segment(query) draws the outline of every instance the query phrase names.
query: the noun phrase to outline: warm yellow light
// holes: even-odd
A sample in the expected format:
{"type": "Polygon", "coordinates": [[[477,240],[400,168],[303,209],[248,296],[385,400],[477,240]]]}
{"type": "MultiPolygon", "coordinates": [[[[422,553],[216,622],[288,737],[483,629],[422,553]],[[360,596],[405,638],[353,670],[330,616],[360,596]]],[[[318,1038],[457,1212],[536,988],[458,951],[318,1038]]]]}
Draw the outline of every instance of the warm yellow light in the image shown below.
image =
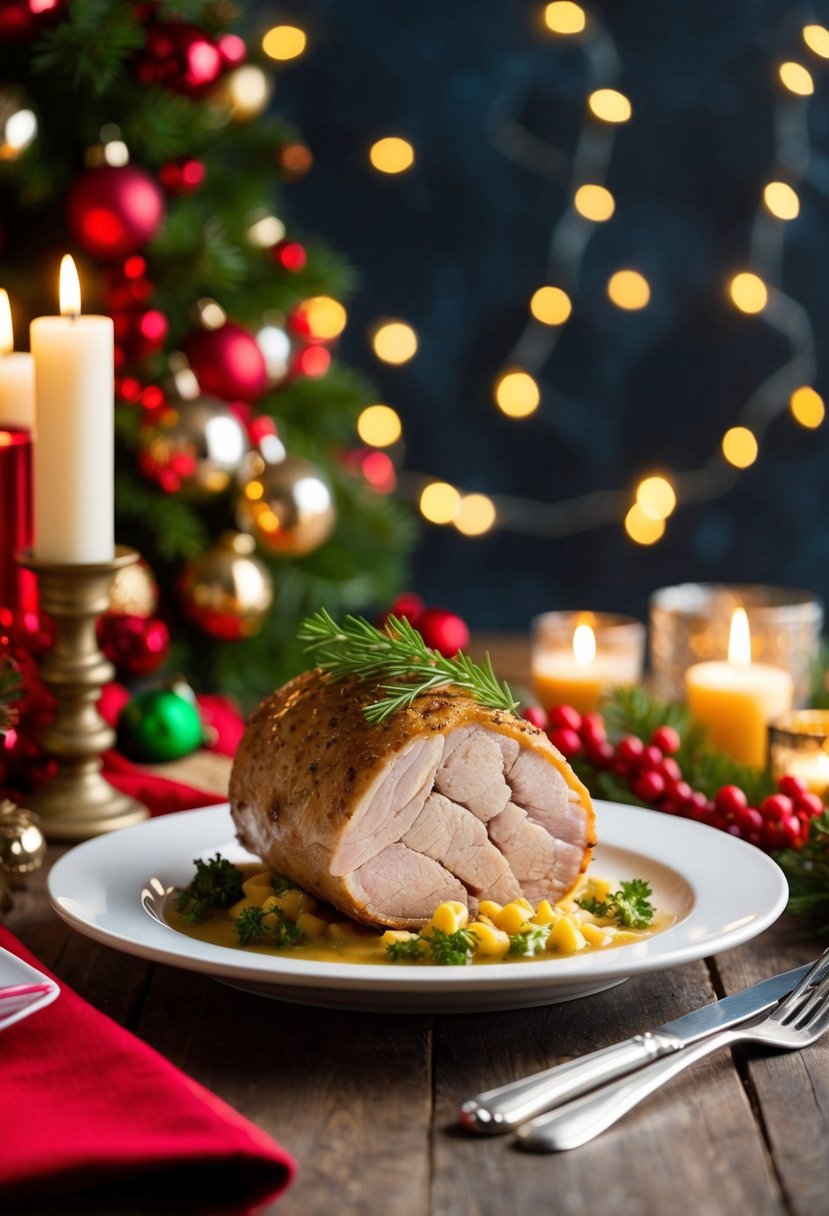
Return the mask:
{"type": "Polygon", "coordinates": [[[784,220],[792,220],[798,216],[800,208],[799,196],[789,184],[779,181],[772,181],[765,186],[763,194],[765,204],[770,213],[777,218],[784,220]]]}
{"type": "Polygon", "coordinates": [[[233,70],[225,79],[224,86],[233,117],[243,121],[257,116],[265,107],[270,97],[272,86],[271,81],[262,69],[252,64],[247,64],[233,70]]]}
{"type": "Polygon", "coordinates": [[[79,278],[74,261],[70,255],[63,255],[60,267],[60,281],[59,288],[60,310],[61,315],[67,315],[71,316],[81,314],[81,298],[79,278]]]}
{"type": "Polygon", "coordinates": [[[301,308],[312,337],[322,341],[332,340],[340,335],[346,326],[347,318],[346,310],[340,302],[328,296],[309,297],[301,308]]]}
{"type": "Polygon", "coordinates": [[[460,505],[461,497],[457,489],[449,483],[437,481],[429,484],[422,491],[419,504],[422,515],[430,522],[437,524],[449,524],[454,518],[460,505]]]}
{"type": "Polygon", "coordinates": [[[14,348],[13,327],[9,297],[6,289],[0,289],[0,353],[5,354],[12,352],[14,348]]]}
{"type": "Polygon", "coordinates": [[[809,49],[822,58],[829,59],[829,30],[822,26],[814,24],[811,24],[804,27],[802,31],[803,40],[809,49]]]}
{"type": "Polygon", "coordinates": [[[357,422],[357,433],[364,443],[374,447],[385,447],[393,445],[400,439],[402,432],[402,426],[400,418],[395,410],[384,404],[376,404],[365,408],[361,413],[357,422]]]}
{"type": "Polygon", "coordinates": [[[540,393],[538,385],[532,376],[522,370],[512,370],[503,374],[495,384],[495,399],[498,406],[505,415],[514,418],[527,417],[537,409],[540,402],[540,393]]]}
{"type": "Polygon", "coordinates": [[[277,61],[286,61],[299,57],[305,51],[307,43],[307,36],[301,28],[290,25],[277,25],[268,30],[262,39],[262,47],[266,55],[277,61]]]}
{"type": "Polygon", "coordinates": [[[636,502],[642,513],[652,520],[664,520],[672,513],[676,505],[676,495],[672,485],[665,477],[655,475],[643,479],[639,484],[636,491],[636,502]]]}
{"type": "Polygon", "coordinates": [[[456,528],[463,534],[469,536],[476,536],[484,534],[492,528],[496,519],[496,512],[494,504],[486,495],[474,493],[464,496],[461,500],[453,521],[456,528]]]}
{"type": "Polygon", "coordinates": [[[553,286],[543,286],[534,293],[530,302],[530,310],[535,319],[544,324],[554,326],[563,324],[570,316],[572,309],[572,304],[569,296],[563,289],[553,286]]]}
{"type": "Polygon", "coordinates": [[[803,65],[790,61],[781,64],[778,70],[781,82],[789,91],[797,95],[808,96],[814,93],[814,83],[810,72],[803,65]]]}
{"type": "Polygon", "coordinates": [[[608,220],[613,214],[615,210],[615,201],[611,192],[601,185],[593,184],[584,184],[577,189],[574,198],[575,209],[586,219],[596,222],[602,222],[608,220]]]}
{"type": "Polygon", "coordinates": [[[623,269],[613,274],[608,282],[607,289],[609,298],[616,306],[626,310],[638,310],[646,307],[650,299],[650,288],[648,282],[641,273],[628,269],[623,269]]]}
{"type": "Polygon", "coordinates": [[[572,35],[582,32],[586,26],[586,13],[579,5],[569,0],[555,0],[547,5],[544,14],[545,23],[552,32],[564,35],[572,35]]]}
{"type": "Polygon", "coordinates": [[[628,536],[635,542],[642,545],[650,545],[655,543],[665,534],[665,519],[653,519],[646,515],[641,509],[638,504],[634,503],[629,510],[625,518],[624,525],[628,536]]]}
{"type": "Polygon", "coordinates": [[[825,406],[821,395],[809,386],[801,386],[791,394],[789,405],[793,416],[798,423],[806,428],[815,429],[821,425],[825,416],[825,406]]]}
{"type": "Polygon", "coordinates": [[[756,461],[759,450],[757,440],[751,430],[742,426],[736,426],[728,430],[723,437],[722,444],[723,455],[728,462],[734,466],[741,469],[749,467],[756,461]]]}
{"type": "Polygon", "coordinates": [[[580,624],[575,627],[572,642],[572,649],[575,662],[581,666],[588,666],[592,664],[596,655],[596,641],[594,629],[588,624],[580,624]]]}
{"type": "Polygon", "coordinates": [[[389,174],[397,174],[407,170],[414,164],[414,147],[406,140],[399,137],[385,137],[375,142],[371,147],[369,153],[370,159],[374,168],[381,172],[389,174]]]}
{"type": "Polygon", "coordinates": [[[414,356],[418,347],[417,335],[412,327],[405,323],[397,321],[382,323],[374,332],[372,339],[373,351],[380,360],[392,364],[401,364],[406,362],[414,356]]]}
{"type": "Polygon", "coordinates": [[[728,659],[729,663],[739,667],[748,667],[751,662],[751,643],[749,622],[745,609],[737,608],[733,613],[730,625],[728,649],[728,659]]]}
{"type": "Polygon", "coordinates": [[[283,240],[286,234],[285,225],[280,219],[272,215],[264,215],[252,222],[248,230],[248,236],[252,243],[263,248],[269,248],[283,240]]]}
{"type": "Polygon", "coordinates": [[[738,309],[748,314],[755,314],[763,311],[768,301],[768,292],[765,284],[761,278],[754,273],[744,272],[734,276],[729,285],[729,291],[732,300],[738,309]]]}
{"type": "Polygon", "coordinates": [[[614,89],[604,88],[593,91],[588,98],[588,106],[596,117],[606,122],[613,123],[623,123],[630,119],[632,112],[632,107],[628,98],[622,93],[614,89]]]}

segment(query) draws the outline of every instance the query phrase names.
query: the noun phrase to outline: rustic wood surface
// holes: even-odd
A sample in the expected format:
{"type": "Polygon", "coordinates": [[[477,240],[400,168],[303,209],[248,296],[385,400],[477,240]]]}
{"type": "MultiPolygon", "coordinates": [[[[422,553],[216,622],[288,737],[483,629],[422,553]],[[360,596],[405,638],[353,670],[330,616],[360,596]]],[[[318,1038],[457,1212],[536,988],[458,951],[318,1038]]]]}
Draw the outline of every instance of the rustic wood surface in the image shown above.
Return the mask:
{"type": "MultiPolygon", "coordinates": [[[[697,1064],[589,1146],[561,1155],[531,1155],[516,1148],[510,1138],[478,1139],[457,1131],[453,1117],[459,1101],[473,1093],[618,1040],[816,956],[824,944],[788,915],[756,941],[722,956],[632,980],[603,994],[563,1004],[513,1012],[435,1016],[377,1015],[314,1009],[248,995],[201,975],[141,961],[87,940],[63,924],[47,905],[44,868],[18,895],[6,923],[46,966],[102,1011],[129,1028],[280,1141],[299,1161],[298,1179],[282,1200],[266,1210],[286,1216],[600,1216],[663,1216],[693,1212],[713,1216],[814,1216],[829,1209],[829,1039],[799,1053],[771,1054],[745,1048],[697,1064]]],[[[8,1216],[145,1216],[191,1212],[180,1198],[108,1194],[22,1206],[8,1216]]]]}

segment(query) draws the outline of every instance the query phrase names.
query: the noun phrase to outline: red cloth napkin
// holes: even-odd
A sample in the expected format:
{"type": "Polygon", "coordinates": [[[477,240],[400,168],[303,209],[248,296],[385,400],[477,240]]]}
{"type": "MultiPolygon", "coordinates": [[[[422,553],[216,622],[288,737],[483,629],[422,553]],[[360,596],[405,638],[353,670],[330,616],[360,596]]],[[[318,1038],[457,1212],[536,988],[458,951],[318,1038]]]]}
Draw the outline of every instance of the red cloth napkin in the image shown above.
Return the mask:
{"type": "MultiPolygon", "coordinates": [[[[61,994],[52,1004],[0,1033],[0,1209],[9,1213],[9,1202],[117,1184],[132,1196],[136,1185],[145,1180],[169,1199],[202,1200],[201,1210],[249,1213],[280,1195],[294,1176],[295,1162],[276,1142],[149,1047],[61,984],[61,994]]],[[[43,967],[0,925],[0,945],[43,971],[43,967]]],[[[183,1203],[168,1210],[191,1210],[183,1203]]]]}

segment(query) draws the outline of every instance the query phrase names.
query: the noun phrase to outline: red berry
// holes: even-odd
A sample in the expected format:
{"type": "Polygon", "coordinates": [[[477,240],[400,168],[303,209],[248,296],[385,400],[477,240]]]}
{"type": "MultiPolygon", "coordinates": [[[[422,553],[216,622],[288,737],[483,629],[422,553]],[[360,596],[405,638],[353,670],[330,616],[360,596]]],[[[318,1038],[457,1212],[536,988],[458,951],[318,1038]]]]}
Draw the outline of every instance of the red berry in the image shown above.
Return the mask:
{"type": "Polygon", "coordinates": [[[761,812],[753,807],[748,806],[735,813],[735,822],[740,828],[744,836],[748,837],[751,833],[760,833],[764,827],[764,822],[761,812]]]}
{"type": "Polygon", "coordinates": [[[610,766],[614,758],[614,749],[611,743],[605,739],[597,743],[591,743],[587,745],[587,756],[591,763],[600,768],[606,768],[610,766]]]}
{"type": "Polygon", "coordinates": [[[652,770],[647,770],[637,774],[630,783],[632,792],[642,801],[647,803],[654,802],[665,794],[665,779],[658,773],[652,770]]]}
{"type": "Polygon", "coordinates": [[[766,798],[761,805],[761,811],[764,819],[774,821],[781,821],[785,818],[791,818],[794,810],[794,804],[791,798],[783,794],[775,794],[766,798]]]}
{"type": "Polygon", "coordinates": [[[691,804],[693,792],[689,784],[683,780],[675,780],[671,779],[666,781],[666,796],[669,800],[677,809],[681,809],[691,804]]]}
{"type": "Polygon", "coordinates": [[[610,771],[615,775],[623,778],[628,776],[630,772],[630,765],[622,759],[619,759],[617,754],[617,758],[613,760],[610,766],[610,771]]]}
{"type": "Polygon", "coordinates": [[[786,775],[780,779],[778,784],[779,792],[789,797],[795,802],[799,802],[803,795],[808,792],[806,782],[802,779],[792,775],[786,775]]]}
{"type": "Polygon", "coordinates": [[[541,730],[545,730],[548,724],[548,718],[545,710],[539,706],[529,706],[523,712],[523,718],[541,730]]]}
{"type": "Polygon", "coordinates": [[[821,815],[825,808],[823,801],[818,795],[807,791],[798,796],[795,800],[795,804],[798,810],[804,812],[809,817],[815,817],[821,815]]]}
{"type": "Polygon", "coordinates": [[[549,741],[568,759],[577,755],[582,751],[582,743],[577,733],[569,728],[560,728],[548,732],[549,741]]]}
{"type": "Polygon", "coordinates": [[[662,759],[655,769],[658,772],[668,781],[676,782],[682,780],[682,773],[678,762],[669,756],[662,759]]]}
{"type": "Polygon", "coordinates": [[[606,732],[603,717],[597,713],[588,713],[583,716],[580,731],[581,736],[586,745],[597,744],[606,740],[606,732]]]}
{"type": "Polygon", "coordinates": [[[642,756],[644,749],[644,745],[640,739],[635,736],[626,736],[621,739],[617,745],[616,750],[617,760],[629,765],[638,765],[641,761],[642,756]]]}
{"type": "Polygon", "coordinates": [[[677,731],[673,728],[667,725],[663,725],[655,730],[651,736],[650,743],[658,748],[666,755],[672,755],[678,751],[681,745],[680,737],[677,731]]]}
{"type": "Polygon", "coordinates": [[[570,705],[560,705],[554,707],[548,712],[549,729],[567,729],[577,732],[581,729],[582,719],[580,714],[570,705]]]}
{"type": "Polygon", "coordinates": [[[659,748],[653,745],[648,745],[643,748],[640,763],[643,768],[656,770],[663,760],[663,755],[659,748]]]}
{"type": "Polygon", "coordinates": [[[726,815],[732,815],[748,806],[748,801],[744,791],[735,785],[726,785],[717,792],[714,802],[717,810],[726,815]]]}
{"type": "Polygon", "coordinates": [[[784,847],[798,847],[801,843],[803,839],[802,826],[799,820],[793,815],[784,815],[779,822],[779,827],[785,842],[784,847]]]}

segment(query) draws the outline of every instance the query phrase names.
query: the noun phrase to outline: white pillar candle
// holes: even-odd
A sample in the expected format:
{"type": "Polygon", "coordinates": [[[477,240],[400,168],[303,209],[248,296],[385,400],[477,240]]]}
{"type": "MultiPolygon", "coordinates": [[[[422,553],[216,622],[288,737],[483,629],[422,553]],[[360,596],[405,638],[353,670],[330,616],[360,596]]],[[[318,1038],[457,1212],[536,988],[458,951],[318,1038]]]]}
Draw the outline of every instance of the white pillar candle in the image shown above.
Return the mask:
{"type": "Polygon", "coordinates": [[[14,351],[13,326],[8,293],[0,288],[0,428],[21,428],[33,431],[35,417],[34,396],[34,367],[32,355],[14,351]]]}
{"type": "Polygon", "coordinates": [[[74,262],[67,255],[61,264],[60,317],[38,317],[31,324],[31,345],[35,366],[37,439],[34,464],[35,554],[38,559],[55,563],[78,564],[111,561],[114,551],[114,499],[113,436],[114,394],[113,355],[114,340],[113,321],[105,316],[80,316],[80,288],[74,262]]]}

